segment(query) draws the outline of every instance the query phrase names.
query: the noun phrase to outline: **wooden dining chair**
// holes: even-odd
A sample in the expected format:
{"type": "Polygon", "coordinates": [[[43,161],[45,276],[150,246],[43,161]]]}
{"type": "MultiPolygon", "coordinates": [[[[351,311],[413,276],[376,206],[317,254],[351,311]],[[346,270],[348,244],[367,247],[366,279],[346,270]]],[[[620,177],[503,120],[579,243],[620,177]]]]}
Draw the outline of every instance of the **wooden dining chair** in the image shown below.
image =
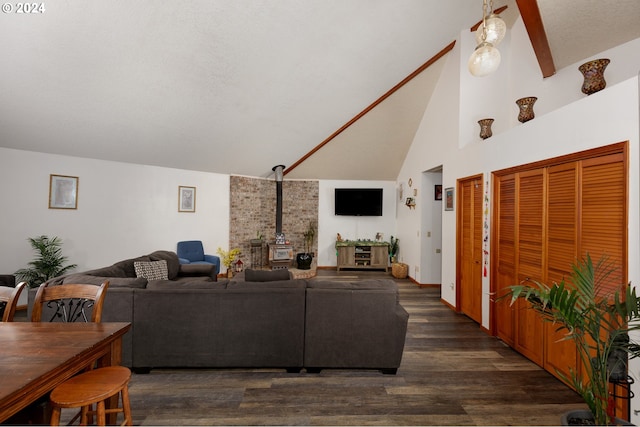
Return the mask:
{"type": "Polygon", "coordinates": [[[102,309],[109,282],[105,281],[101,285],[83,284],[66,284],[50,286],[46,283],[41,284],[36,294],[33,306],[31,318],[32,322],[40,322],[45,314],[49,322],[57,321],[64,322],[74,322],[78,321],[91,322],[100,322],[102,313],[102,309]],[[90,316],[86,315],[91,308],[90,316]]]}
{"type": "MultiPolygon", "coordinates": [[[[56,387],[49,395],[49,401],[51,405],[51,425],[59,425],[62,408],[81,408],[69,423],[73,423],[79,416],[81,426],[93,422],[94,414],[98,425],[106,425],[106,415],[120,412],[124,414],[124,421],[122,425],[131,425],[132,421],[129,402],[128,385],[131,375],[129,368],[118,366],[112,366],[93,369],[91,364],[87,370],[69,379],[56,387]],[[113,397],[122,401],[122,405],[111,409],[105,409],[105,402],[113,397]]],[[[53,286],[42,284],[36,294],[32,314],[32,321],[37,322],[42,321],[44,315],[50,321],[73,322],[79,321],[100,323],[105,296],[110,282],[106,281],[100,285],[82,284],[65,284],[53,286]]]]}
{"type": "Polygon", "coordinates": [[[20,282],[15,287],[4,286],[0,286],[0,307],[4,306],[4,310],[2,316],[2,322],[12,322],[14,318],[17,305],[20,296],[24,288],[27,286],[27,282],[20,282]]]}

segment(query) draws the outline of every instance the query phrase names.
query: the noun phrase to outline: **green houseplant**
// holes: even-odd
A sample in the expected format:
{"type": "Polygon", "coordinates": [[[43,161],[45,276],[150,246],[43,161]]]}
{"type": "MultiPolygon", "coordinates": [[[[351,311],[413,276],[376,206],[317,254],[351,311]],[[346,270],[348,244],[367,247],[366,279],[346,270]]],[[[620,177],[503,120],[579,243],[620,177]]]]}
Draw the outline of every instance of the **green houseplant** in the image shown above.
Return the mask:
{"type": "Polygon", "coordinates": [[[311,266],[313,258],[312,250],[316,232],[315,228],[312,222],[309,222],[308,228],[303,234],[304,241],[305,251],[304,253],[297,253],[296,257],[297,267],[299,269],[305,270],[309,270],[311,266]]]}
{"type": "Polygon", "coordinates": [[[397,257],[399,250],[399,240],[398,238],[394,238],[394,236],[391,236],[390,238],[389,251],[389,255],[391,263],[395,263],[397,261],[397,257]]]}
{"type": "Polygon", "coordinates": [[[256,237],[252,239],[250,239],[250,244],[253,246],[261,246],[263,242],[263,235],[261,231],[259,229],[256,233],[256,237]]]}
{"type": "Polygon", "coordinates": [[[27,264],[31,267],[20,269],[14,273],[18,280],[27,282],[30,287],[36,287],[50,279],[64,274],[70,270],[76,268],[76,264],[65,265],[68,259],[67,257],[62,255],[62,240],[55,236],[51,238],[45,235],[41,235],[34,238],[28,238],[30,245],[37,254],[36,258],[27,264]]]}
{"type": "Polygon", "coordinates": [[[607,258],[603,256],[594,266],[589,253],[579,262],[573,264],[569,284],[564,280],[551,286],[529,279],[518,285],[510,286],[506,296],[511,297],[511,305],[519,298],[525,298],[544,320],[557,325],[557,330],[565,332],[564,339],[574,341],[581,369],[571,369],[568,376],[558,373],[565,381],[573,387],[584,400],[590,411],[595,425],[610,425],[613,421],[614,404],[609,395],[609,382],[612,377],[627,376],[627,356],[631,358],[640,356],[640,346],[629,339],[629,332],[640,329],[640,302],[635,289],[628,285],[621,286],[613,291],[607,291],[610,280],[606,280],[614,270],[607,258]]]}

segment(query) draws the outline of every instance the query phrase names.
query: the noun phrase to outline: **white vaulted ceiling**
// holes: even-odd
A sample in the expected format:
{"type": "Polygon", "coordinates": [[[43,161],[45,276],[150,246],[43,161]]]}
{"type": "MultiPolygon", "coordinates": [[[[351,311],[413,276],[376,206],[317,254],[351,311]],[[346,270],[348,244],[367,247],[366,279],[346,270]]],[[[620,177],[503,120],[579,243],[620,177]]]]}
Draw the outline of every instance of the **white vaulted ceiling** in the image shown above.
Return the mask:
{"type": "MultiPolygon", "coordinates": [[[[28,15],[12,13],[0,13],[0,71],[0,146],[4,147],[100,159],[249,176],[269,176],[275,164],[291,165],[303,159],[289,177],[312,178],[394,180],[411,142],[439,74],[438,61],[372,109],[367,108],[458,37],[461,29],[473,26],[481,17],[481,0],[187,0],[181,1],[117,0],[62,0],[44,3],[45,13],[28,15]],[[306,158],[324,140],[327,144],[306,158]],[[366,164],[366,168],[344,166],[366,164]]],[[[596,13],[606,30],[600,37],[615,45],[638,37],[640,1],[538,0],[556,69],[594,54],[574,40],[585,35],[584,25],[596,13]],[[607,19],[624,19],[624,25],[607,19]],[[571,16],[570,24],[559,16],[571,16]]],[[[515,0],[494,1],[495,8],[506,5],[515,13],[519,10],[515,0]]]]}

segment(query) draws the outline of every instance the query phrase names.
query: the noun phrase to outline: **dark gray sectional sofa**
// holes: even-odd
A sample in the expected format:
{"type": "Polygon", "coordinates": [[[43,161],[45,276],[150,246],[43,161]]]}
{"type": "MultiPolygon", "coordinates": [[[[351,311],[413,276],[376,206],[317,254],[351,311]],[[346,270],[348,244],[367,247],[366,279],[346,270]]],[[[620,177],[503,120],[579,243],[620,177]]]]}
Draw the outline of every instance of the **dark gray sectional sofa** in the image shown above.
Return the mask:
{"type": "MultiPolygon", "coordinates": [[[[102,316],[102,322],[131,322],[132,327],[123,340],[123,364],[139,371],[162,367],[249,368],[283,368],[296,373],[304,368],[311,372],[327,368],[358,368],[379,369],[386,373],[395,373],[401,362],[409,314],[399,305],[397,284],[392,280],[365,280],[352,282],[323,281],[318,279],[302,280],[289,280],[287,271],[260,272],[248,271],[233,278],[214,281],[210,278],[199,276],[181,277],[176,273],[173,280],[147,280],[143,287],[139,282],[123,283],[122,278],[97,275],[108,272],[108,268],[53,279],[50,285],[65,283],[110,280],[102,316]]],[[[172,263],[172,253],[161,251],[162,255],[172,263]]],[[[32,289],[29,304],[31,310],[34,293],[32,289]]],[[[179,271],[180,266],[173,265],[169,270],[179,271]]],[[[116,264],[125,265],[127,260],[116,264]]]]}

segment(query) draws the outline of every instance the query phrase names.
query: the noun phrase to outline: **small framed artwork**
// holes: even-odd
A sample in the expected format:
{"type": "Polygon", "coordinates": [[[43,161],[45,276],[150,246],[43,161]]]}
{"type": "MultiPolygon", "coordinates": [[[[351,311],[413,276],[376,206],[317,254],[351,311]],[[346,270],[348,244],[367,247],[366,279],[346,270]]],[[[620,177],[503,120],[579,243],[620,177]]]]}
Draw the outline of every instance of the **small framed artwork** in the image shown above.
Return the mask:
{"type": "Polygon", "coordinates": [[[416,204],[415,199],[412,197],[407,197],[405,203],[405,205],[411,209],[415,208],[416,204]]]}
{"type": "Polygon", "coordinates": [[[445,205],[444,210],[446,211],[450,211],[454,210],[454,189],[453,187],[449,187],[444,190],[444,195],[445,205]]]}
{"type": "Polygon", "coordinates": [[[434,188],[434,200],[442,200],[442,185],[435,185],[434,188]]]}
{"type": "Polygon", "coordinates": [[[57,175],[51,174],[50,177],[49,200],[49,209],[77,209],[77,202],[79,178],[72,176],[57,175]]]}
{"type": "Polygon", "coordinates": [[[179,186],[179,199],[178,212],[195,212],[196,204],[196,187],[179,186]]]}

